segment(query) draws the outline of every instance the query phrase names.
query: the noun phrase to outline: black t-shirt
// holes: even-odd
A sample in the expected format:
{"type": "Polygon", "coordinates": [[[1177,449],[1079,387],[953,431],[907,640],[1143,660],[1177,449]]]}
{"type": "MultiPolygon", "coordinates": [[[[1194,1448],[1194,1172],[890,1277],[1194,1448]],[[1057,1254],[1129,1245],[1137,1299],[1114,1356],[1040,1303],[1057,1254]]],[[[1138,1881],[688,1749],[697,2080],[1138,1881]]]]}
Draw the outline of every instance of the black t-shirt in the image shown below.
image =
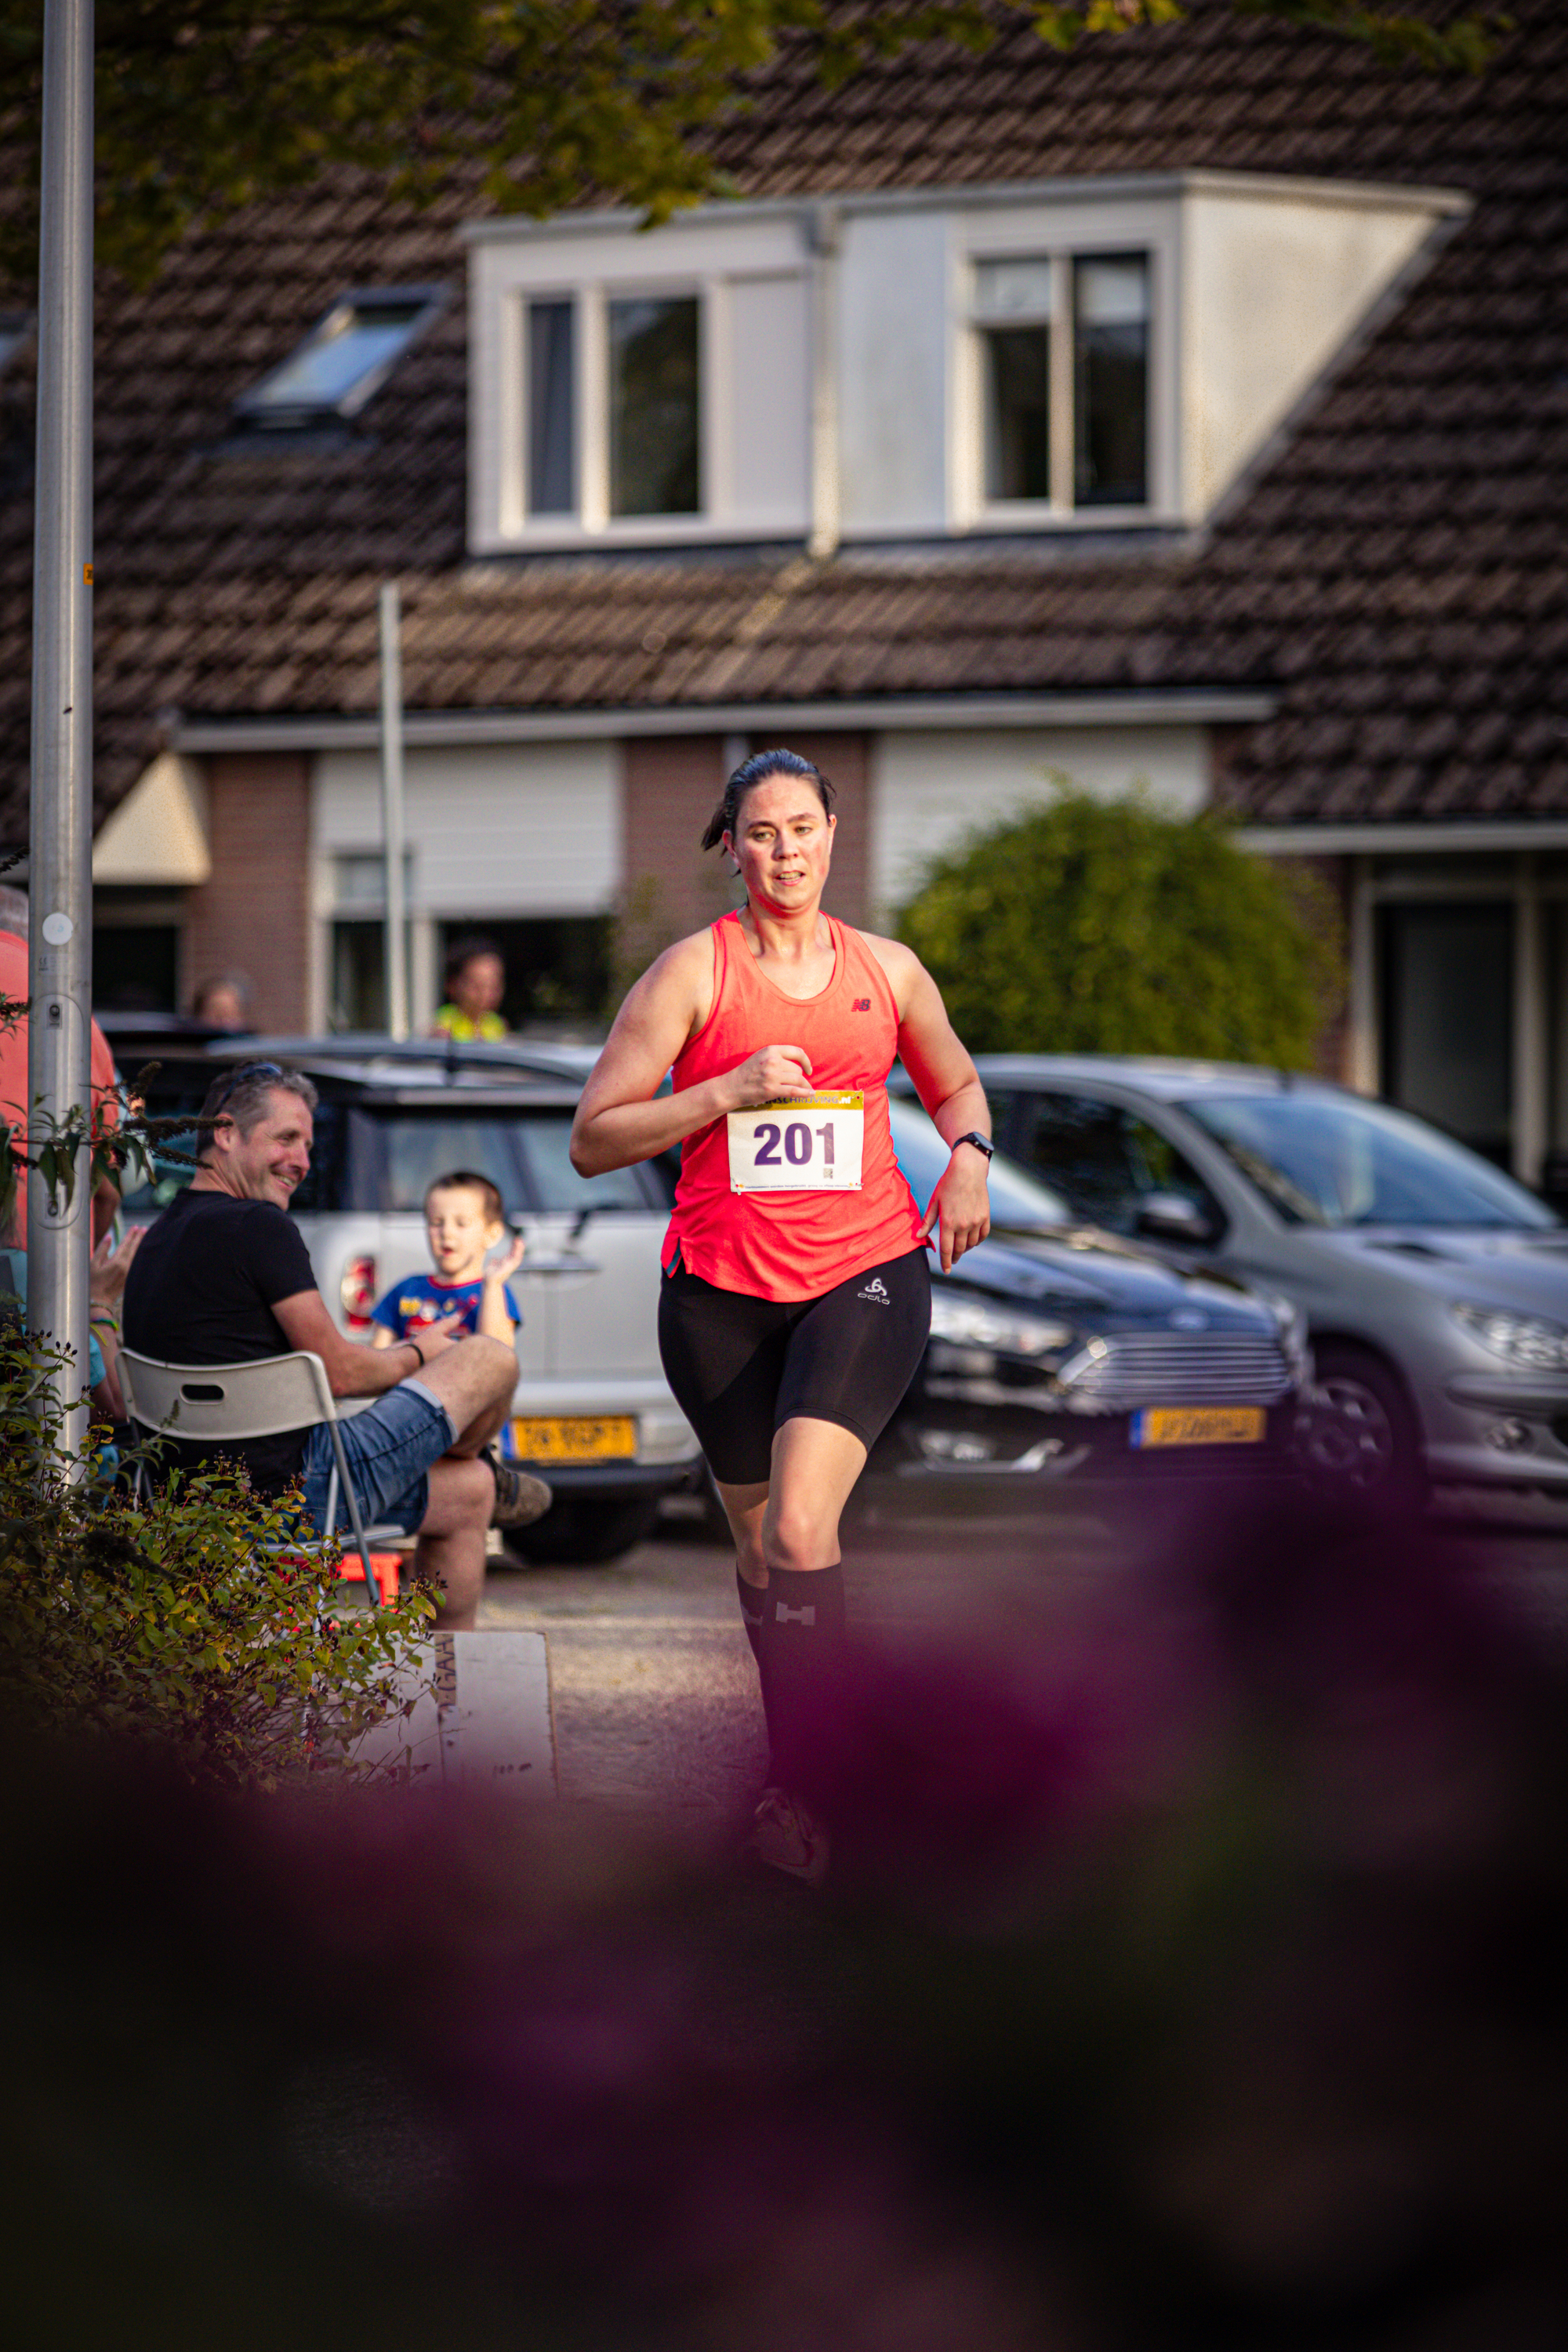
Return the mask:
{"type": "MultiPolygon", "coordinates": [[[[274,1303],[316,1287],[310,1256],[297,1227],[283,1211],[268,1202],[239,1200],[221,1192],[186,1190],[177,1196],[146,1234],[130,1270],[123,1299],[123,1339],[134,1351],[172,1363],[216,1364],[248,1361],[289,1352],[292,1345],[272,1311],[274,1303]]],[[[257,1491],[269,1495],[284,1487],[301,1467],[305,1431],[216,1447],[180,1442],[172,1458],[191,1468],[220,1454],[247,1463],[257,1491]]]]}

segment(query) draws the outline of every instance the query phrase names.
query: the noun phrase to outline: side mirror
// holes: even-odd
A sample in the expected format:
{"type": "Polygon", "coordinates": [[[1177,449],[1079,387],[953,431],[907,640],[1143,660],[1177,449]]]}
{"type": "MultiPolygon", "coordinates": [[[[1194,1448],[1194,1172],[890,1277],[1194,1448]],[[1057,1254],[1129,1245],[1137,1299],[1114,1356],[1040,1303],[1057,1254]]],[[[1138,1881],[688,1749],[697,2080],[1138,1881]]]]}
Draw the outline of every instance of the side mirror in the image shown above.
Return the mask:
{"type": "Polygon", "coordinates": [[[1217,1238],[1217,1229],[1211,1216],[1198,1204],[1182,1195],[1166,1192],[1150,1192],[1140,1202],[1136,1221],[1136,1233],[1150,1238],[1189,1246],[1206,1244],[1217,1238]]]}

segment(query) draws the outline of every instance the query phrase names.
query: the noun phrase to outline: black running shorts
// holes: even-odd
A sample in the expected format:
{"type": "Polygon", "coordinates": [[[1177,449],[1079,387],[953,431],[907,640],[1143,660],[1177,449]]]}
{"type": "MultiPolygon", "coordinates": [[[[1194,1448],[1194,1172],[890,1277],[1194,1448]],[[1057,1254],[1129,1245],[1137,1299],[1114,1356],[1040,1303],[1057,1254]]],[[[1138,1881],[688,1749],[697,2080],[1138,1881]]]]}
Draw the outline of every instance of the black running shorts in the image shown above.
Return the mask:
{"type": "Polygon", "coordinates": [[[661,1358],[672,1391],[698,1436],[714,1475],[726,1485],[765,1484],[770,1477],[772,1437],[787,1419],[804,1416],[840,1424],[860,1438],[869,1451],[903,1397],[921,1360],[931,1324],[931,1276],[923,1246],[860,1273],[816,1298],[785,1303],[724,1290],[679,1266],[662,1278],[658,1329],[661,1358]]]}

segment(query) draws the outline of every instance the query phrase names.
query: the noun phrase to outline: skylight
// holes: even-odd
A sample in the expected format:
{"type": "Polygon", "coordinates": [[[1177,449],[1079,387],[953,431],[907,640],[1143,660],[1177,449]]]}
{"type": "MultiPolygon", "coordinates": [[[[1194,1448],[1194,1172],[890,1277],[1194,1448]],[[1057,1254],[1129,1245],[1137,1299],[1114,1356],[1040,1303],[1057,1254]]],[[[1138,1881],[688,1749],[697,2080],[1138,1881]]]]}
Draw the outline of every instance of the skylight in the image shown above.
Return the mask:
{"type": "Polygon", "coordinates": [[[351,290],[342,296],[289,358],[236,402],[237,420],[256,429],[292,429],[356,415],[388,376],[396,361],[443,306],[447,291],[442,286],[351,290]]]}

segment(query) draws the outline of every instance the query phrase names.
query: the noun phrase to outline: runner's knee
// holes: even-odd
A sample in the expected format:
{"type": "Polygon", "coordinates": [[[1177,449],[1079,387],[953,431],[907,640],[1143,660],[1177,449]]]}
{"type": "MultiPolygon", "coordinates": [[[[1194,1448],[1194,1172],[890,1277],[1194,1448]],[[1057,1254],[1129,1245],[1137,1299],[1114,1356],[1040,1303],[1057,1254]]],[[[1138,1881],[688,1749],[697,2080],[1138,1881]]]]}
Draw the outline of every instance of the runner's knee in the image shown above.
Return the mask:
{"type": "Polygon", "coordinates": [[[828,1519],[819,1511],[797,1500],[785,1500],[770,1506],[762,1531],[762,1554],[767,1567],[784,1570],[814,1570],[833,1564],[838,1557],[837,1518],[828,1519]]]}

